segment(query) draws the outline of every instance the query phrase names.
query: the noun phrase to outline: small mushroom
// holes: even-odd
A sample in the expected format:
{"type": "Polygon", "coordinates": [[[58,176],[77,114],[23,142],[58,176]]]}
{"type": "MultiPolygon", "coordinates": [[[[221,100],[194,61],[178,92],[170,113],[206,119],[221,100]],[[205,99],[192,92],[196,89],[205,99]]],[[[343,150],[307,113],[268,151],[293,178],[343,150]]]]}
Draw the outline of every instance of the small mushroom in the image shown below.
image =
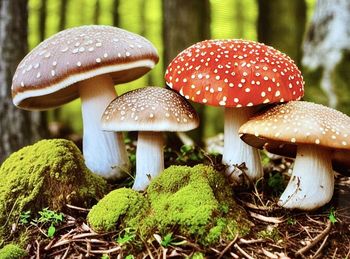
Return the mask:
{"type": "Polygon", "coordinates": [[[236,181],[240,182],[242,180],[236,172],[232,173],[235,165],[245,164],[248,169],[246,173],[250,181],[254,181],[264,176],[258,151],[241,141],[238,134],[238,129],[256,110],[257,105],[282,102],[293,100],[298,100],[304,95],[304,83],[301,73],[293,61],[288,56],[269,46],[256,42],[244,40],[208,40],[197,43],[183,51],[171,62],[167,68],[165,77],[167,85],[178,92],[187,99],[207,105],[220,106],[225,107],[224,144],[223,162],[229,166],[226,172],[236,181]]]}
{"type": "Polygon", "coordinates": [[[83,138],[83,153],[87,167],[94,172],[108,178],[118,178],[125,176],[124,172],[128,169],[128,159],[121,134],[103,132],[100,128],[100,119],[105,108],[117,96],[113,85],[130,81],[140,77],[153,68],[158,61],[157,51],[151,43],[143,37],[121,29],[109,26],[90,25],[65,30],[54,35],[44,41],[35,48],[21,61],[13,77],[12,90],[13,103],[20,108],[30,110],[42,110],[57,107],[79,97],[81,98],[84,133],[83,138]]]}
{"type": "Polygon", "coordinates": [[[164,168],[163,148],[164,142],[162,132],[167,131],[171,132],[184,131],[189,131],[199,126],[199,118],[192,106],[184,99],[179,95],[172,91],[161,87],[146,87],[144,88],[132,91],[120,96],[111,102],[104,112],[102,119],[102,129],[109,131],[139,131],[138,135],[136,159],[136,175],[133,187],[136,190],[145,190],[149,184],[150,180],[157,176],[164,168]]]}
{"type": "Polygon", "coordinates": [[[243,141],[257,148],[264,148],[270,152],[285,156],[296,157],[292,175],[288,184],[279,201],[279,205],[290,209],[313,210],[323,206],[331,200],[334,188],[334,174],[332,168],[332,163],[336,162],[336,165],[343,170],[346,165],[345,156],[349,154],[350,146],[350,117],[340,112],[322,105],[301,101],[294,101],[276,106],[251,119],[240,127],[239,132],[243,141]]]}

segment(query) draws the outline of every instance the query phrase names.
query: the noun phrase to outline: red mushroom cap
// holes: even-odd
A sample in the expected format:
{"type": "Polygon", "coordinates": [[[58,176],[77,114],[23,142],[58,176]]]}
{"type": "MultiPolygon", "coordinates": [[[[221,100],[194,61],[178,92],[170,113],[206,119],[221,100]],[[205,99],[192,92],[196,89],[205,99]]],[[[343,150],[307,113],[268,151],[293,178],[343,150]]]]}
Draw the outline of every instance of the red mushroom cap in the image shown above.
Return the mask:
{"type": "Polygon", "coordinates": [[[293,100],[298,100],[304,95],[304,82],[300,71],[291,58],[277,50],[264,44],[245,40],[207,40],[195,44],[183,51],[176,57],[172,61],[166,70],[165,79],[168,86],[177,91],[186,98],[195,102],[207,104],[215,106],[236,107],[251,106],[266,103],[270,103],[283,102],[293,100]]]}

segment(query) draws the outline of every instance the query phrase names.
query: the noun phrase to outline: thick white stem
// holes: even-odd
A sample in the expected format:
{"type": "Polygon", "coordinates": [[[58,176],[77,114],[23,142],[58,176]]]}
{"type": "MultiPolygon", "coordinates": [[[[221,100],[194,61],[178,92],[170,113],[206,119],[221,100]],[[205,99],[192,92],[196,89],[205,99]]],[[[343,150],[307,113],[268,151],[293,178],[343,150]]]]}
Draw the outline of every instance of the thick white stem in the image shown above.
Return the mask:
{"type": "Polygon", "coordinates": [[[139,132],[138,135],[136,157],[136,174],[134,184],[132,188],[135,190],[145,190],[149,184],[151,179],[153,179],[161,173],[164,169],[164,158],[163,149],[164,143],[163,136],[161,132],[139,132]]]}
{"type": "Polygon", "coordinates": [[[330,201],[332,197],[334,189],[334,174],[332,170],[331,157],[330,151],[317,147],[306,145],[298,145],[297,156],[294,165],[293,172],[287,187],[281,196],[278,204],[289,209],[314,210],[324,205],[330,201]]]}
{"type": "Polygon", "coordinates": [[[123,139],[122,133],[107,132],[101,131],[101,124],[100,120],[105,109],[112,100],[117,96],[115,91],[113,82],[111,77],[106,75],[102,75],[83,81],[79,83],[79,88],[82,105],[83,127],[83,153],[87,167],[93,172],[106,178],[113,179],[117,179],[125,176],[129,168],[128,158],[123,139]]]}
{"type": "Polygon", "coordinates": [[[262,177],[263,175],[263,171],[261,163],[259,151],[255,148],[248,145],[241,140],[238,133],[240,126],[248,120],[254,110],[251,108],[225,108],[224,140],[224,144],[223,163],[229,166],[225,172],[235,181],[240,183],[244,180],[243,178],[242,171],[238,170],[234,170],[236,165],[240,165],[244,162],[247,168],[245,173],[249,180],[253,182],[262,177]]]}

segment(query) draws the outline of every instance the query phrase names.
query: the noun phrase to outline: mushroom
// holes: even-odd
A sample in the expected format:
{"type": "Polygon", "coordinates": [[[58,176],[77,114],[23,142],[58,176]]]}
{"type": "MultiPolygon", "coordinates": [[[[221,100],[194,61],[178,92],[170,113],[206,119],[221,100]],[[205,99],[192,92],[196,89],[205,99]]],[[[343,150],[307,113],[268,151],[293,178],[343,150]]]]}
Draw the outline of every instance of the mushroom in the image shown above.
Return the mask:
{"type": "Polygon", "coordinates": [[[180,53],[168,66],[165,77],[167,86],[177,91],[187,99],[204,104],[225,107],[224,143],[223,162],[229,166],[226,172],[235,181],[242,181],[239,177],[239,170],[234,170],[235,166],[245,163],[248,180],[254,181],[264,176],[258,151],[241,141],[238,134],[238,129],[255,112],[257,105],[282,102],[293,100],[299,100],[304,94],[304,83],[301,73],[293,61],[286,55],[273,48],[260,43],[244,40],[207,40],[195,44],[180,53]]]}
{"type": "Polygon", "coordinates": [[[318,208],[329,202],[332,198],[334,187],[334,176],[332,168],[332,160],[337,160],[343,169],[346,164],[344,155],[349,154],[350,146],[350,117],[340,112],[322,105],[301,101],[292,101],[287,103],[276,106],[251,119],[240,127],[239,132],[243,141],[257,148],[265,148],[270,152],[281,155],[296,157],[292,175],[288,184],[279,201],[279,205],[290,209],[313,210],[318,208]]]}
{"type": "Polygon", "coordinates": [[[56,34],[44,41],[31,51],[20,63],[13,78],[12,89],[13,103],[20,108],[30,110],[43,110],[59,106],[79,97],[80,96],[82,104],[82,112],[84,133],[83,138],[83,153],[87,167],[94,172],[106,178],[118,178],[125,176],[124,171],[128,170],[129,162],[121,134],[103,132],[100,128],[100,119],[105,108],[116,96],[114,85],[131,81],[140,77],[152,69],[158,61],[157,51],[151,43],[143,37],[115,27],[90,25],[65,30],[56,34]]]}
{"type": "Polygon", "coordinates": [[[160,174],[164,169],[163,146],[164,144],[162,132],[167,131],[189,131],[199,126],[199,118],[192,106],[178,94],[170,90],[159,87],[146,87],[144,88],[132,91],[120,96],[111,102],[104,113],[102,119],[102,129],[109,131],[139,131],[138,135],[136,157],[136,175],[133,187],[136,190],[145,190],[149,184],[150,180],[160,174]]]}

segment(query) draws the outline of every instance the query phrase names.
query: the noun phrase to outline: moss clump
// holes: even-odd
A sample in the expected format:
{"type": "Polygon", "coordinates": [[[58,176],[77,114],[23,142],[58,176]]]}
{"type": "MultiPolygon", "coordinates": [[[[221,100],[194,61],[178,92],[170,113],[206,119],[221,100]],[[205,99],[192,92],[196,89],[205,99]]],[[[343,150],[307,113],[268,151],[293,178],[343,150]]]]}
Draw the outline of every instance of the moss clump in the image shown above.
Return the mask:
{"type": "Polygon", "coordinates": [[[70,141],[62,139],[54,139],[50,140],[43,140],[31,146],[25,147],[11,155],[0,167],[0,236],[6,236],[13,222],[17,222],[18,217],[22,211],[29,210],[34,213],[43,208],[48,207],[53,210],[62,210],[66,203],[74,204],[82,206],[89,206],[98,199],[102,197],[106,191],[107,187],[105,180],[98,176],[94,175],[86,168],[83,158],[79,149],[70,141]]]}
{"type": "Polygon", "coordinates": [[[16,245],[12,244],[9,244],[0,249],[0,258],[3,259],[19,259],[24,257],[28,255],[26,251],[16,245]]]}
{"type": "Polygon", "coordinates": [[[87,217],[88,221],[90,225],[96,232],[106,231],[104,232],[117,230],[117,226],[120,229],[127,227],[135,228],[139,222],[139,218],[146,209],[148,204],[147,200],[139,193],[131,189],[122,188],[113,191],[108,194],[102,199],[92,208],[87,217]]]}
{"type": "Polygon", "coordinates": [[[151,208],[140,227],[141,236],[158,230],[162,235],[176,228],[179,234],[189,236],[196,239],[201,243],[205,245],[209,245],[218,242],[220,238],[227,239],[232,239],[237,234],[246,234],[249,230],[248,223],[243,218],[244,211],[233,201],[231,189],[226,181],[224,176],[216,172],[213,168],[202,165],[198,165],[192,168],[184,166],[173,166],[168,168],[157,178],[151,183],[147,191],[149,199],[151,204],[151,208]]]}

